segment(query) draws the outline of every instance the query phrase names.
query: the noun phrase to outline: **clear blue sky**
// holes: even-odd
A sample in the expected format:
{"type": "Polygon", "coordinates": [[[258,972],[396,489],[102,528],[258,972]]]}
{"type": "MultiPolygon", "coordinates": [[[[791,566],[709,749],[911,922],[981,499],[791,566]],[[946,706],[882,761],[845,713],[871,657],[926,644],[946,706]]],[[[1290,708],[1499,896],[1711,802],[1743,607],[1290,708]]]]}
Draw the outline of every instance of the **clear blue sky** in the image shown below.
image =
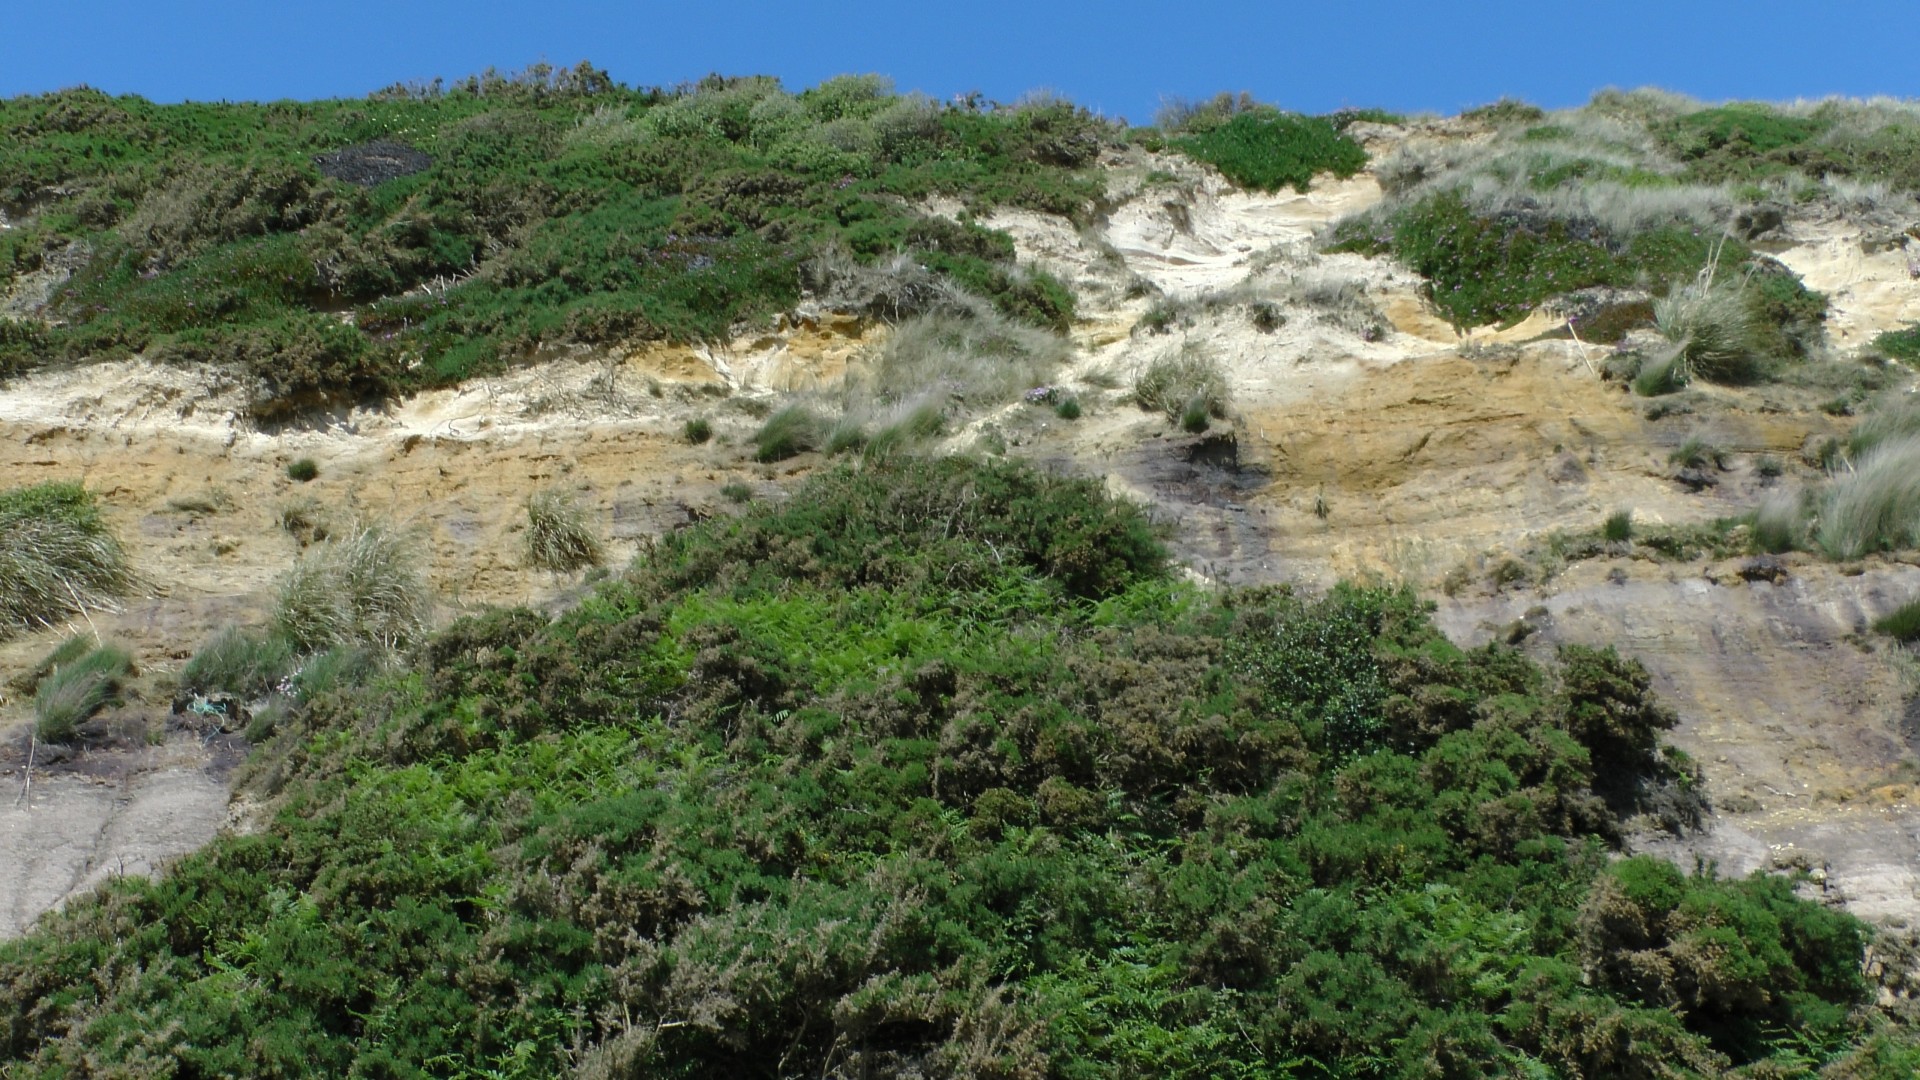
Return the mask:
{"type": "Polygon", "coordinates": [[[654,2],[475,0],[272,0],[13,0],[0,29],[0,97],[84,84],[162,101],[358,96],[394,82],[588,59],[628,84],[671,85],[709,73],[777,75],[793,90],[843,72],[879,72],[940,98],[975,89],[1002,102],[1043,87],[1103,112],[1145,123],[1163,96],[1197,97],[1241,89],[1287,108],[1318,113],[1346,105],[1449,112],[1511,94],[1550,107],[1578,104],[1602,87],[1656,85],[1706,98],[1784,99],[1832,94],[1920,96],[1920,3],[1908,0],[1518,2],[1249,2],[1112,0],[1106,3],[905,0],[883,3],[654,2]]]}

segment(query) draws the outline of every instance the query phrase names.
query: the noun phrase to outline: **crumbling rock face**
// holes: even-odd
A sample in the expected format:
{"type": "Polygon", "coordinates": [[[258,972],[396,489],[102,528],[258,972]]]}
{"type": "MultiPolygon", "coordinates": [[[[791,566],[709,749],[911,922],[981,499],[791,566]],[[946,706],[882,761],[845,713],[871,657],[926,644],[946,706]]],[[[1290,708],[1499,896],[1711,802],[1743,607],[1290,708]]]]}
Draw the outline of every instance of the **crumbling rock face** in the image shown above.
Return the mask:
{"type": "Polygon", "coordinates": [[[316,156],[313,160],[316,168],[328,178],[369,188],[377,186],[388,181],[423,172],[431,166],[432,160],[428,155],[403,143],[387,140],[377,140],[316,156]]]}

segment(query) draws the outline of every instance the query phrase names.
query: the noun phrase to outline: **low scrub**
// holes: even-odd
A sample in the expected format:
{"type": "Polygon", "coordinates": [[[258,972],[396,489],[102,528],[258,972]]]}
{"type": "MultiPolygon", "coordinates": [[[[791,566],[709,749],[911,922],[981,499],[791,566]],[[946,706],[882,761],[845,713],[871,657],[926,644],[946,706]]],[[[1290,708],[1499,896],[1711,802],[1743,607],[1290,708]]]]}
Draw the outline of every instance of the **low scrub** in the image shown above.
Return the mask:
{"type": "Polygon", "coordinates": [[[40,680],[34,697],[35,735],[40,741],[59,744],[76,740],[81,725],[102,709],[118,700],[125,680],[132,670],[131,656],[126,650],[112,645],[99,645],[67,663],[54,665],[47,675],[40,680]]]}
{"type": "Polygon", "coordinates": [[[135,580],[122,548],[100,514],[92,495],[76,482],[52,482],[0,492],[0,637],[52,625],[88,609],[113,609],[118,599],[132,590],[135,580]]]}
{"type": "Polygon", "coordinates": [[[273,629],[298,651],[310,653],[349,644],[395,649],[411,644],[426,630],[432,613],[432,596],[413,542],[392,527],[379,523],[359,523],[310,550],[281,581],[273,629]]]}
{"type": "Polygon", "coordinates": [[[527,500],[526,556],[530,565],[556,573],[568,573],[602,565],[605,561],[604,545],[576,501],[564,492],[549,490],[536,493],[527,500]]]}

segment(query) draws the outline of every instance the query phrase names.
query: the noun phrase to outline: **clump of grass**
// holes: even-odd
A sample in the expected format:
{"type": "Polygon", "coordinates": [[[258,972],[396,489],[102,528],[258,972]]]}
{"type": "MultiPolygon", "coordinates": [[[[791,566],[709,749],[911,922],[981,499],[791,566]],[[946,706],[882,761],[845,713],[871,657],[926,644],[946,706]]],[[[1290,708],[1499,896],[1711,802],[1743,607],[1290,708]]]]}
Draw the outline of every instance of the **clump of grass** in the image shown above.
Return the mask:
{"type": "Polygon", "coordinates": [[[1831,559],[1853,559],[1873,551],[1912,547],[1920,538],[1920,436],[1906,436],[1880,443],[1856,463],[1855,470],[1834,476],[1824,494],[1812,540],[1831,559]]]}
{"type": "Polygon", "coordinates": [[[300,499],[281,506],[277,515],[279,526],[303,548],[327,539],[330,533],[325,514],[320,504],[314,499],[300,499]]]}
{"type": "Polygon", "coordinates": [[[362,523],[320,546],[301,559],[281,581],[274,629],[300,651],[316,652],[341,644],[367,644],[391,649],[402,647],[416,640],[428,625],[433,600],[415,548],[401,533],[380,523],[362,523]]]}
{"type": "Polygon", "coordinates": [[[78,482],[52,482],[0,492],[0,636],[51,625],[84,609],[114,609],[116,599],[133,589],[134,578],[121,547],[100,515],[93,498],[78,482]]]}
{"type": "Polygon", "coordinates": [[[812,410],[803,405],[793,404],[780,409],[767,419],[750,440],[756,445],[755,460],[765,463],[781,461],[821,447],[825,433],[822,421],[812,410]]]}
{"type": "MultiPolygon", "coordinates": [[[[1680,349],[1673,349],[1642,364],[1631,383],[1634,394],[1645,397],[1656,397],[1674,393],[1684,388],[1685,381],[1680,349]]],[[[1648,419],[1659,419],[1654,410],[1657,406],[1648,410],[1648,419]]]]}
{"type": "Polygon", "coordinates": [[[275,634],[249,631],[230,625],[221,630],[195,653],[181,672],[177,687],[184,694],[226,693],[248,698],[256,698],[268,694],[293,669],[295,658],[292,646],[285,637],[275,634]]]}
{"type": "Polygon", "coordinates": [[[827,453],[835,455],[861,449],[867,444],[868,436],[864,426],[852,417],[842,417],[830,430],[826,444],[827,453]]]}
{"type": "Polygon", "coordinates": [[[915,445],[936,437],[942,429],[945,419],[944,411],[935,400],[921,400],[900,409],[868,439],[863,449],[863,456],[868,460],[882,460],[911,448],[915,445]]]}
{"type": "Polygon", "coordinates": [[[694,445],[703,444],[711,440],[713,433],[710,421],[704,417],[697,417],[688,420],[685,424],[682,432],[684,440],[688,443],[694,445]]]}
{"type": "Polygon", "coordinates": [[[1054,411],[1060,419],[1071,421],[1079,419],[1082,414],[1082,407],[1077,397],[1068,396],[1055,404],[1054,411]]]}
{"type": "Polygon", "coordinates": [[[753,489],[749,484],[738,481],[733,481],[722,486],[719,492],[722,497],[735,504],[744,504],[751,501],[755,495],[753,489]]]}
{"type": "Polygon", "coordinates": [[[1046,384],[1070,351],[1067,342],[1057,335],[1011,321],[977,303],[967,311],[930,314],[902,323],[873,356],[862,378],[851,384],[850,412],[861,405],[858,394],[889,407],[936,394],[961,407],[996,405],[1013,399],[1030,388],[1046,384]]]}
{"type": "Polygon", "coordinates": [[[1686,469],[1705,469],[1709,467],[1720,468],[1724,463],[1723,452],[1696,435],[1689,438],[1671,453],[1668,458],[1668,463],[1686,469]]]}
{"type": "Polygon", "coordinates": [[[70,743],[77,736],[79,726],[96,713],[119,699],[123,683],[132,668],[131,656],[123,649],[109,644],[90,649],[77,659],[54,668],[40,683],[34,698],[35,736],[42,741],[52,743],[70,743]]]}
{"type": "Polygon", "coordinates": [[[587,521],[585,514],[571,496],[563,492],[549,490],[535,493],[527,501],[528,528],[526,535],[526,555],[531,565],[556,573],[567,573],[603,564],[605,560],[604,546],[587,521]]]}
{"type": "Polygon", "coordinates": [[[1703,270],[1700,279],[1675,289],[1654,303],[1656,328],[1676,347],[1675,360],[1681,382],[1697,377],[1721,383],[1751,381],[1760,371],[1754,346],[1755,325],[1751,310],[1739,286],[1709,283],[1709,270],[1703,270]]]}
{"type": "Polygon", "coordinates": [[[293,674],[291,680],[294,700],[302,705],[322,694],[347,686],[364,682],[368,676],[380,668],[384,655],[381,651],[357,644],[342,644],[321,652],[307,659],[293,674]]]}
{"type": "Polygon", "coordinates": [[[288,464],[286,471],[287,476],[292,480],[303,483],[309,482],[317,478],[319,471],[317,463],[311,458],[303,457],[288,464]]]}
{"type": "Polygon", "coordinates": [[[1205,430],[1212,419],[1227,417],[1230,393],[1223,373],[1213,355],[1200,347],[1189,343],[1158,355],[1135,379],[1134,400],[1141,408],[1162,413],[1169,421],[1189,431],[1205,430]]]}
{"type": "Polygon", "coordinates": [[[1890,636],[1903,643],[1909,643],[1920,639],[1920,597],[1905,603],[1891,612],[1874,621],[1873,627],[1876,631],[1890,636]]]}
{"type": "Polygon", "coordinates": [[[11,686],[24,692],[32,692],[54,669],[75,662],[99,644],[92,632],[81,632],[67,637],[31,668],[10,680],[11,686]]]}
{"type": "Polygon", "coordinates": [[[1779,553],[1794,550],[1804,545],[1806,517],[1801,496],[1781,493],[1768,498],[1754,513],[1751,533],[1753,546],[1762,552],[1779,553]]]}
{"type": "Polygon", "coordinates": [[[1610,543],[1625,543],[1633,538],[1632,510],[1623,508],[1612,512],[1603,522],[1601,533],[1604,540],[1610,543]]]}

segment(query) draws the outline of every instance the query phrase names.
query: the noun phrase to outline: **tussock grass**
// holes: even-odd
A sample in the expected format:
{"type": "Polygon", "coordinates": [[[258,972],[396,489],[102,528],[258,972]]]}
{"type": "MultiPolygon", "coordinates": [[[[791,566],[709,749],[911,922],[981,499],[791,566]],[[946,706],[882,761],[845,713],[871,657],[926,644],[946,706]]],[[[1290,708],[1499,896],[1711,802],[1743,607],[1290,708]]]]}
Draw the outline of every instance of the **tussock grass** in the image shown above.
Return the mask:
{"type": "Polygon", "coordinates": [[[291,643],[282,635],[249,631],[231,625],[223,628],[194,654],[179,675],[178,688],[184,694],[228,693],[248,698],[265,696],[294,668],[296,660],[291,643]]]}
{"type": "Polygon", "coordinates": [[[1812,538],[1819,550],[1833,559],[1854,559],[1873,551],[1912,547],[1920,542],[1920,435],[1901,435],[1878,443],[1858,460],[1853,471],[1834,476],[1823,495],[1812,538]]]}
{"type": "Polygon", "coordinates": [[[1159,412],[1169,421],[1191,431],[1205,430],[1211,419],[1227,417],[1231,396],[1225,376],[1213,354],[1193,343],[1186,343],[1157,355],[1137,377],[1133,389],[1134,401],[1143,409],[1159,412]]]}
{"type": "Polygon", "coordinates": [[[756,447],[755,460],[765,463],[781,461],[821,447],[825,434],[825,424],[817,414],[807,406],[795,403],[782,408],[769,417],[751,439],[756,447]]]}
{"type": "Polygon", "coordinates": [[[1654,303],[1655,324],[1660,333],[1675,345],[1674,361],[1681,382],[1697,377],[1721,383],[1750,381],[1760,373],[1760,361],[1755,349],[1756,320],[1744,294],[1744,284],[1713,283],[1717,255],[1694,281],[1674,289],[1654,303]]]}
{"type": "Polygon", "coordinates": [[[119,698],[123,682],[133,669],[130,653],[116,646],[102,645],[91,649],[76,659],[56,667],[40,682],[34,698],[35,736],[43,742],[68,743],[74,740],[82,723],[119,698]]]}
{"type": "Polygon", "coordinates": [[[528,528],[526,534],[526,554],[530,565],[557,573],[567,573],[605,564],[604,546],[575,500],[567,493],[549,490],[535,493],[527,501],[528,528]]]}
{"type": "Polygon", "coordinates": [[[1622,543],[1632,540],[1633,534],[1632,510],[1628,509],[1620,509],[1610,514],[1603,523],[1601,531],[1602,538],[1609,543],[1622,543]]]}
{"type": "Polygon", "coordinates": [[[1920,599],[1915,599],[1907,602],[1886,615],[1874,621],[1873,628],[1880,633],[1886,634],[1904,643],[1909,643],[1920,639],[1920,599]]]}
{"type": "Polygon", "coordinates": [[[432,596],[413,544],[397,530],[379,523],[360,523],[306,554],[281,581],[274,629],[299,651],[316,652],[341,644],[363,644],[392,649],[409,645],[429,626],[432,596]]]}
{"type": "Polygon", "coordinates": [[[930,395],[963,408],[1004,404],[1031,387],[1046,384],[1071,351],[1067,342],[1055,334],[1008,320],[975,301],[965,309],[922,316],[903,323],[876,351],[862,377],[851,384],[849,404],[858,408],[862,398],[889,407],[930,395]]]}
{"type": "Polygon", "coordinates": [[[51,625],[85,609],[115,609],[117,599],[131,591],[136,582],[123,550],[100,515],[91,495],[77,482],[52,482],[0,492],[0,637],[51,625]]]}

